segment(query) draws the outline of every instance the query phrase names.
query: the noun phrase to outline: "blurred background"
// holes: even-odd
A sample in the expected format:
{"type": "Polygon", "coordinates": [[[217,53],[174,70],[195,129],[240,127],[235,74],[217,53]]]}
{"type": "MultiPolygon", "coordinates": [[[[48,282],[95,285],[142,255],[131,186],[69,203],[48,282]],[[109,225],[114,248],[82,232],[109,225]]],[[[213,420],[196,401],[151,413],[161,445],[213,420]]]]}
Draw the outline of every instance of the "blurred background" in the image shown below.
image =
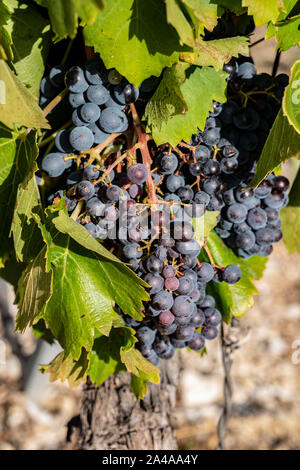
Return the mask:
{"type": "MultiPolygon", "coordinates": [[[[257,284],[259,295],[255,297],[255,306],[230,329],[225,328],[225,337],[237,345],[232,354],[231,378],[233,389],[232,417],[229,421],[226,437],[226,447],[230,449],[300,449],[300,254],[288,255],[282,242],[274,245],[274,251],[268,262],[264,277],[257,284]]],[[[13,290],[0,279],[0,450],[29,449],[62,449],[66,447],[67,422],[78,413],[81,394],[80,388],[73,390],[63,383],[49,383],[48,376],[38,373],[38,366],[49,362],[60,350],[58,346],[49,346],[37,341],[28,329],[23,335],[14,333],[14,318],[16,314],[13,290]]],[[[180,351],[183,368],[173,420],[180,449],[215,449],[218,444],[217,425],[223,406],[223,368],[220,342],[216,340],[207,345],[207,355],[201,357],[198,353],[180,351]]],[[[251,51],[258,72],[271,72],[275,55],[275,42],[270,39],[254,46],[251,51]]],[[[278,73],[288,73],[293,62],[299,58],[299,48],[281,54],[278,73]]],[[[283,167],[283,173],[292,180],[298,168],[298,162],[291,161],[283,167]]],[[[264,28],[258,28],[250,40],[254,42],[264,36],[264,28]]]]}

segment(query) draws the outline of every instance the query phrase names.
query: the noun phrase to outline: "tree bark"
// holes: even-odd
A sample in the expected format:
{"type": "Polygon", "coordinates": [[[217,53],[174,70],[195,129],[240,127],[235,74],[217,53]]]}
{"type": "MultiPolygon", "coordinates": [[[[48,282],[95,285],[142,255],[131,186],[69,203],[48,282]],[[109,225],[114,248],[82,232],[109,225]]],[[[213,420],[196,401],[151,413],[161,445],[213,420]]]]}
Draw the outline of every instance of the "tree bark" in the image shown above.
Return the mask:
{"type": "Polygon", "coordinates": [[[162,361],[160,385],[148,384],[148,394],[141,400],[137,400],[130,389],[130,373],[124,373],[109,378],[105,383],[98,387],[94,387],[90,382],[86,384],[83,393],[83,397],[79,416],[74,419],[69,424],[68,440],[74,441],[74,428],[78,427],[76,431],[77,448],[87,450],[172,450],[177,449],[177,442],[173,432],[171,421],[172,411],[176,403],[176,391],[178,383],[180,366],[178,355],[170,361],[162,361]]]}

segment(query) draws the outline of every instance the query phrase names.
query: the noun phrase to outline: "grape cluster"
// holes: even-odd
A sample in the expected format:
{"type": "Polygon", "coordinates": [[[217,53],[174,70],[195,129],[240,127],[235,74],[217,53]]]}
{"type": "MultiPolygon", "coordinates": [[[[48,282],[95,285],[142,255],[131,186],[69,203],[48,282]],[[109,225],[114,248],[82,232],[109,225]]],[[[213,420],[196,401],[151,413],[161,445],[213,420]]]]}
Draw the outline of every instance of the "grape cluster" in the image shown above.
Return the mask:
{"type": "Polygon", "coordinates": [[[64,82],[68,90],[67,100],[71,107],[72,127],[58,130],[55,137],[56,150],[45,154],[41,164],[41,172],[51,190],[47,198],[47,204],[57,203],[63,197],[70,216],[85,228],[94,238],[103,243],[134,270],[149,286],[150,299],[144,306],[145,317],[140,323],[122,313],[125,323],[136,330],[137,346],[145,358],[157,365],[160,359],[170,359],[176,348],[188,347],[198,351],[203,349],[206,341],[216,338],[222,315],[216,307],[214,298],[207,294],[207,284],[211,282],[225,282],[233,285],[241,279],[241,271],[237,265],[217,266],[208,251],[209,262],[200,262],[198,258],[202,247],[196,239],[192,221],[203,216],[206,210],[220,212],[216,231],[241,257],[256,254],[269,255],[271,244],[281,238],[279,211],[287,202],[288,181],[283,177],[271,175],[255,190],[247,188],[261,150],[276,114],[286,80],[284,75],[273,79],[265,74],[258,75],[252,62],[234,60],[224,66],[228,74],[228,101],[224,104],[215,102],[203,130],[192,136],[190,142],[180,142],[175,149],[167,145],[157,146],[151,138],[146,143],[138,138],[142,126],[134,115],[135,106],[143,104],[157,83],[157,79],[149,78],[137,89],[114,70],[107,70],[99,58],[89,62],[83,67],[74,66],[67,70],[62,67],[54,67],[41,83],[41,106],[48,103],[51,87],[59,92],[64,82]],[[45,89],[49,96],[45,102],[45,89]]]}
{"type": "Polygon", "coordinates": [[[224,104],[215,104],[214,115],[207,120],[204,132],[199,131],[192,139],[192,143],[196,145],[195,158],[199,161],[197,157],[197,149],[202,148],[203,143],[210,148],[209,159],[202,157],[201,166],[191,162],[190,171],[193,175],[196,167],[202,177],[201,187],[210,197],[208,209],[220,211],[218,226],[214,229],[230,248],[234,249],[239,256],[246,258],[255,254],[267,257],[272,251],[272,244],[282,239],[280,216],[280,209],[286,206],[288,202],[287,192],[290,182],[284,177],[271,174],[254,189],[247,187],[254,175],[258,159],[280,106],[284,88],[288,83],[288,77],[283,73],[274,78],[265,73],[257,74],[254,64],[245,60],[239,63],[235,59],[224,66],[224,70],[229,73],[228,92],[228,101],[224,104]]]}

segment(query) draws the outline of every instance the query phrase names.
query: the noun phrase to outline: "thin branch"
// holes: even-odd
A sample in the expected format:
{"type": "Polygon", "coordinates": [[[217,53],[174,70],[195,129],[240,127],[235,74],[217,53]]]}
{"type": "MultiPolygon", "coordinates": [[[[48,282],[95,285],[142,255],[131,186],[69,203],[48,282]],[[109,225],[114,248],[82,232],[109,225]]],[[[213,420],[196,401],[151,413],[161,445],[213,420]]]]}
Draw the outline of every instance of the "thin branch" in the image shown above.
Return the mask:
{"type": "Polygon", "coordinates": [[[151,175],[151,169],[152,159],[149,152],[147,141],[147,134],[143,131],[141,123],[135,107],[133,103],[130,103],[130,107],[133,119],[137,133],[138,137],[138,141],[140,145],[140,149],[142,156],[143,163],[146,167],[148,171],[148,174],[146,182],[150,201],[157,204],[158,201],[156,193],[155,185],[151,175]]]}
{"type": "Polygon", "coordinates": [[[55,97],[46,107],[43,112],[44,117],[45,117],[60,103],[67,93],[68,91],[68,89],[66,88],[55,97]]]}

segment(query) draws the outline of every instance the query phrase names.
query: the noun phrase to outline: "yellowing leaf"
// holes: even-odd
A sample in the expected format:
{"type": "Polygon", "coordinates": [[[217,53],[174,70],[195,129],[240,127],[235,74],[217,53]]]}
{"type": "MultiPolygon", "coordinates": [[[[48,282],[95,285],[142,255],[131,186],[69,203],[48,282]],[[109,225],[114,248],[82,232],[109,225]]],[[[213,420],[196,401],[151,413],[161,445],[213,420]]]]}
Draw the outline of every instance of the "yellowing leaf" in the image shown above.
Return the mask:
{"type": "Polygon", "coordinates": [[[5,104],[0,104],[0,116],[1,122],[10,128],[14,128],[15,125],[21,126],[25,126],[29,128],[44,128],[49,129],[50,125],[44,117],[42,111],[39,107],[35,99],[9,68],[7,64],[2,60],[0,60],[0,82],[4,82],[5,92],[5,104]]]}

